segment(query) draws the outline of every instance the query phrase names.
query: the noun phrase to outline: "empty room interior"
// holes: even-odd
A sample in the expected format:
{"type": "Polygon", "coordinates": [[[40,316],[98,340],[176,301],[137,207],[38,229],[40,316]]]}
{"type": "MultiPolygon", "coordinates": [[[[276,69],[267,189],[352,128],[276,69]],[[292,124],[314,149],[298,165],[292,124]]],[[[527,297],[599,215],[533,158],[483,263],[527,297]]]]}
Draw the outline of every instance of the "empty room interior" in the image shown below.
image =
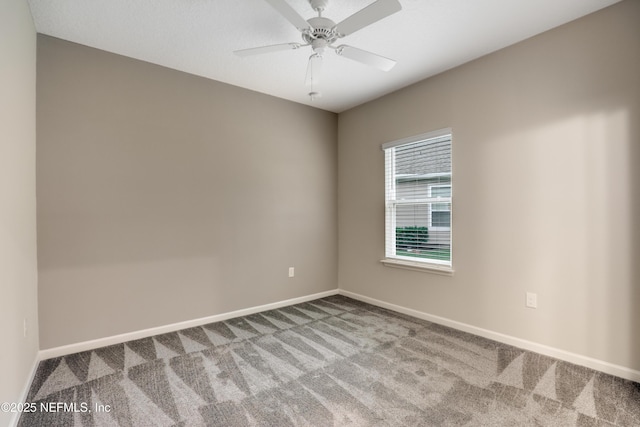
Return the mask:
{"type": "Polygon", "coordinates": [[[118,2],[108,8],[98,2],[5,0],[0,5],[0,329],[4,341],[0,356],[0,425],[320,425],[640,425],[640,0],[528,2],[526,12],[509,9],[506,1],[463,2],[362,0],[346,6],[337,1],[275,0],[188,2],[118,2]],[[293,41],[277,51],[254,55],[251,48],[293,41]],[[464,31],[447,29],[462,15],[474,23],[464,31]],[[402,164],[407,151],[430,167],[402,164]],[[409,178],[416,198],[403,197],[409,178]],[[184,40],[214,46],[202,52],[184,40]],[[368,18],[372,28],[355,28],[368,18]]]}

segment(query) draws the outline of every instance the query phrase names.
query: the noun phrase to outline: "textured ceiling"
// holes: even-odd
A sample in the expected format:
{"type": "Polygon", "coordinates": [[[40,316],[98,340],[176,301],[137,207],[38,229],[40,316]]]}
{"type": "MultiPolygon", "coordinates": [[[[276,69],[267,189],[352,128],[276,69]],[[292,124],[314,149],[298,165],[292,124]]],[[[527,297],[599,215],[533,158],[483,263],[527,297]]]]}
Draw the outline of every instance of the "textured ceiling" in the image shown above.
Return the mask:
{"type": "MultiPolygon", "coordinates": [[[[299,31],[264,0],[29,0],[37,32],[149,62],[335,112],[340,112],[590,13],[620,0],[401,0],[401,11],[344,38],[340,42],[394,59],[398,64],[390,71],[384,72],[338,56],[332,50],[325,54],[320,87],[323,96],[311,102],[305,82],[307,59],[312,52],[309,47],[243,58],[233,54],[235,50],[289,42],[302,42],[299,31]]],[[[323,15],[338,22],[370,4],[372,0],[331,0],[323,15]]],[[[305,20],[316,15],[307,0],[286,0],[305,20]]]]}

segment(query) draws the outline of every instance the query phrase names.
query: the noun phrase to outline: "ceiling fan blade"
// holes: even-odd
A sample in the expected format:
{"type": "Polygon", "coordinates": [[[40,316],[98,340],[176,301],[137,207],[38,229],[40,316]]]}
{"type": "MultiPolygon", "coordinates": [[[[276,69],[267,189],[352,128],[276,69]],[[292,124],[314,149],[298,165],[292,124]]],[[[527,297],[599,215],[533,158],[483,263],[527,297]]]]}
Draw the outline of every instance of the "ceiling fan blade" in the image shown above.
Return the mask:
{"type": "Polygon", "coordinates": [[[396,61],[370,52],[346,45],[341,45],[336,48],[336,52],[337,54],[356,61],[379,69],[383,71],[389,71],[396,65],[396,61]]]}
{"type": "Polygon", "coordinates": [[[279,44],[245,49],[234,51],[235,54],[241,57],[243,57],[260,54],[280,51],[296,49],[302,46],[301,44],[297,43],[286,43],[284,44],[279,44]]]}
{"type": "Polygon", "coordinates": [[[377,1],[362,9],[336,25],[335,29],[342,37],[353,33],[371,24],[399,11],[402,9],[401,5],[398,0],[377,0],[377,1]]]}
{"type": "Polygon", "coordinates": [[[311,27],[306,20],[302,17],[284,0],[264,0],[268,3],[274,8],[285,18],[297,28],[301,32],[307,29],[311,29],[311,27]]]}
{"type": "Polygon", "coordinates": [[[319,84],[322,67],[322,56],[315,53],[310,56],[307,69],[305,84],[312,89],[316,89],[319,84]]]}

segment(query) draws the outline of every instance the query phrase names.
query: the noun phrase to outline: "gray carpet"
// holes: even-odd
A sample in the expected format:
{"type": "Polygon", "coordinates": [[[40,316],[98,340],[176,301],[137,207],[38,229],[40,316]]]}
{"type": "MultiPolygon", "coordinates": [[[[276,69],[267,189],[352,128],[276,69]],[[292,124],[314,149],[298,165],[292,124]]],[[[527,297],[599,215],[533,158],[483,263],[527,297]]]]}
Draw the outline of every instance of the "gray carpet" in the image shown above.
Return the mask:
{"type": "Polygon", "coordinates": [[[38,412],[22,414],[19,426],[400,426],[640,426],[640,384],[625,380],[339,296],[332,297],[80,353],[41,361],[27,399],[38,404],[38,412]],[[41,412],[40,403],[59,412],[41,412]]]}

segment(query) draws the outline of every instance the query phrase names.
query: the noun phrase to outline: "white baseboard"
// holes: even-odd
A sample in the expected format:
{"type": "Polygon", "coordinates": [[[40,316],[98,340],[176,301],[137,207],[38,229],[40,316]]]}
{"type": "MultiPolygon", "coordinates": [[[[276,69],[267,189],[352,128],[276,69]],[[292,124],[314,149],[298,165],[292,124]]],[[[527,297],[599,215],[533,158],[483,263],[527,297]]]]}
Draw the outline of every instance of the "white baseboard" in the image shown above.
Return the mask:
{"type": "MultiPolygon", "coordinates": [[[[27,381],[23,387],[23,389],[17,402],[27,402],[28,393],[35,377],[40,360],[39,353],[37,353],[32,365],[29,377],[27,381]]],[[[15,412],[9,421],[9,427],[17,427],[21,413],[19,412],[15,412]]]]}
{"type": "Polygon", "coordinates": [[[340,289],[338,294],[377,306],[449,327],[523,349],[589,368],[615,376],[636,382],[640,382],[640,371],[570,352],[522,339],[489,330],[411,309],[340,289]]]}
{"type": "Polygon", "coordinates": [[[338,294],[338,289],[332,290],[253,307],[205,317],[137,331],[102,338],[63,346],[40,350],[38,360],[43,360],[98,348],[161,334],[167,333],[229,319],[243,316],[305,302],[338,294]]]}
{"type": "MultiPolygon", "coordinates": [[[[339,294],[374,305],[469,333],[575,364],[636,382],[640,382],[640,371],[541,344],[437,316],[340,289],[327,291],[305,296],[192,320],[122,334],[74,344],[42,350],[38,353],[38,357],[34,364],[32,376],[28,384],[30,386],[39,361],[120,343],[207,324],[309,301],[316,299],[339,294]]],[[[24,399],[28,391],[28,387],[24,392],[24,399]]]]}

